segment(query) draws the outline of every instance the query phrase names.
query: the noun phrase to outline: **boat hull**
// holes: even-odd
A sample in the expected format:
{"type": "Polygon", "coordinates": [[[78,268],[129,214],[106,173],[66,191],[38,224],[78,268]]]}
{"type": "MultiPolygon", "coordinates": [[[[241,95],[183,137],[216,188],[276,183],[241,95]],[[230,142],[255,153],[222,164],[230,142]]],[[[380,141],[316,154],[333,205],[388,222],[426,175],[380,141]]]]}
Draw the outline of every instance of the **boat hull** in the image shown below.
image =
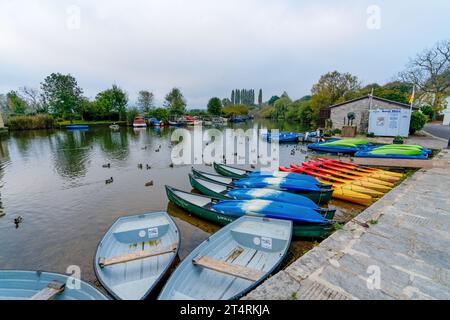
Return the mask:
{"type": "Polygon", "coordinates": [[[199,178],[195,178],[193,175],[189,175],[190,182],[192,187],[205,195],[224,200],[253,200],[258,199],[288,203],[313,209],[329,220],[333,220],[336,212],[336,209],[324,209],[320,207],[310,199],[296,194],[269,189],[231,189],[224,186],[222,188],[227,190],[222,192],[217,192],[212,189],[214,188],[208,188],[207,184],[213,184],[213,182],[203,180],[203,184],[199,178]]]}
{"type": "MultiPolygon", "coordinates": [[[[216,224],[224,226],[236,220],[236,218],[207,209],[189,202],[177,196],[174,189],[166,186],[166,191],[169,201],[193,215],[216,224]]],[[[299,224],[295,223],[293,226],[293,233],[295,237],[302,238],[310,238],[312,239],[317,238],[319,239],[328,237],[333,229],[333,223],[317,224],[299,224]]]]}
{"type": "Polygon", "coordinates": [[[56,281],[61,284],[74,283],[74,281],[79,281],[79,288],[72,289],[66,285],[65,289],[59,294],[55,296],[53,300],[108,300],[108,298],[95,288],[84,281],[72,279],[69,276],[55,273],[36,271],[12,270],[0,270],[0,300],[29,300],[36,294],[47,287],[49,283],[56,281]]]}
{"type": "Polygon", "coordinates": [[[228,225],[217,232],[193,250],[190,254],[178,267],[172,275],[163,289],[159,297],[160,300],[237,300],[256,287],[277,270],[288,253],[292,235],[292,223],[288,221],[245,216],[228,225]],[[206,265],[198,262],[205,258],[212,263],[206,265]],[[239,270],[232,271],[235,267],[239,270]]]}

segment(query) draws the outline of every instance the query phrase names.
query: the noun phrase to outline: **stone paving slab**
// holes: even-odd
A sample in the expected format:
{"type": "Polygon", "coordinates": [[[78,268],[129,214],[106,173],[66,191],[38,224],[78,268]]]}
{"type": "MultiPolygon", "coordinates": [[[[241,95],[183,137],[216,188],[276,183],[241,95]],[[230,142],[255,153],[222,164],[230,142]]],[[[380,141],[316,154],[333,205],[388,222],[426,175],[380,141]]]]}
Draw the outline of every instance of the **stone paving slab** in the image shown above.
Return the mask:
{"type": "MultiPolygon", "coordinates": [[[[311,300],[380,299],[450,299],[450,170],[442,169],[430,169],[419,171],[317,246],[279,273],[248,294],[243,300],[286,299],[311,300]]],[[[437,156],[441,159],[450,160],[450,153],[446,149],[437,156]]]]}

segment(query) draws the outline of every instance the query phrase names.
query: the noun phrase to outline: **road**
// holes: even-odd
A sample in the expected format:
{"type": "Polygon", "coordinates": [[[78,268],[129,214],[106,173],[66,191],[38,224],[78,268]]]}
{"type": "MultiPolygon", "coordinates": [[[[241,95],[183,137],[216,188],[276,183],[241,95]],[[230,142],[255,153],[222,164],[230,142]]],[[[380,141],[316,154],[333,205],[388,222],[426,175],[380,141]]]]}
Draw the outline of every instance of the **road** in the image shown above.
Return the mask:
{"type": "Polygon", "coordinates": [[[435,124],[427,124],[424,128],[425,131],[437,137],[438,137],[450,140],[450,126],[446,126],[435,124]]]}

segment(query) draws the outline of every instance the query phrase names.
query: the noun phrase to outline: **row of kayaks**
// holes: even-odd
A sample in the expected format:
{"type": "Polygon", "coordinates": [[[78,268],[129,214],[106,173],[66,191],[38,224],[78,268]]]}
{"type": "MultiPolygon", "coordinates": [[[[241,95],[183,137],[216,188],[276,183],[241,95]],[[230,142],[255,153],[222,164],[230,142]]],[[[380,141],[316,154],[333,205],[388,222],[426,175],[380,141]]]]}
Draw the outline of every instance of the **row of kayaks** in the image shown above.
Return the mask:
{"type": "Polygon", "coordinates": [[[332,197],[337,199],[366,206],[368,206],[388,192],[402,179],[403,174],[374,168],[358,166],[354,164],[341,162],[336,160],[326,159],[319,158],[313,161],[303,162],[301,165],[291,164],[290,168],[280,167],[281,171],[289,173],[297,173],[306,174],[316,178],[322,183],[330,183],[334,191],[332,197]]]}
{"type": "Polygon", "coordinates": [[[308,132],[304,133],[286,132],[279,132],[277,133],[271,132],[267,133],[264,133],[261,135],[263,139],[267,140],[268,142],[289,143],[304,142],[308,142],[317,141],[320,137],[320,132],[308,132]]]}
{"type": "Polygon", "coordinates": [[[432,152],[431,150],[418,145],[405,145],[401,144],[381,145],[374,145],[363,139],[343,139],[341,140],[333,140],[325,142],[310,144],[308,148],[315,151],[329,153],[334,153],[353,154],[357,157],[382,158],[415,159],[427,159],[432,152]]]}

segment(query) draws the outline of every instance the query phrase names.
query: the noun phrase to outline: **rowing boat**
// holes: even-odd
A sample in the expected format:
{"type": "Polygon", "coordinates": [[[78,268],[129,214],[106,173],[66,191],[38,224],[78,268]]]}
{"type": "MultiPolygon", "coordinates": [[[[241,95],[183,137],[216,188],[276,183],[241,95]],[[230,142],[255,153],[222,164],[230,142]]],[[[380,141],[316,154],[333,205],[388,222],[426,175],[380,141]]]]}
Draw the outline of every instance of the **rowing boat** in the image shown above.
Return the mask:
{"type": "Polygon", "coordinates": [[[0,270],[0,300],[109,300],[106,296],[89,284],[83,281],[70,276],[56,273],[37,271],[11,270],[0,270]]]}
{"type": "MultiPolygon", "coordinates": [[[[216,198],[190,193],[166,186],[166,192],[169,200],[174,204],[194,215],[198,217],[220,225],[227,225],[246,213],[252,215],[257,215],[261,216],[263,214],[254,212],[256,208],[257,202],[253,202],[254,205],[251,209],[249,205],[247,208],[241,207],[240,213],[230,213],[220,210],[220,205],[217,210],[212,206],[219,203],[224,200],[216,198]]],[[[333,228],[334,222],[326,219],[316,212],[313,213],[309,212],[307,216],[299,217],[294,217],[296,220],[312,218],[313,221],[322,221],[322,223],[294,223],[294,236],[302,238],[324,238],[329,235],[333,228]]],[[[294,206],[296,211],[304,212],[304,208],[294,206]]],[[[289,215],[289,218],[294,215],[289,215]]]]}
{"type": "Polygon", "coordinates": [[[269,189],[262,188],[258,189],[241,188],[235,189],[230,187],[225,184],[215,183],[209,180],[203,179],[190,174],[189,177],[192,187],[205,195],[226,200],[253,200],[258,199],[288,203],[312,209],[316,211],[331,221],[336,213],[336,209],[328,209],[319,207],[315,202],[306,197],[292,193],[269,189]]]}
{"type": "Polygon", "coordinates": [[[98,278],[107,291],[117,299],[128,300],[140,300],[148,297],[167,273],[177,257],[180,239],[179,233],[175,224],[168,214],[164,212],[157,212],[119,218],[107,232],[98,246],[94,264],[94,269],[98,278]]]}
{"type": "Polygon", "coordinates": [[[300,194],[307,197],[317,203],[327,203],[331,200],[332,192],[332,187],[322,188],[308,181],[300,180],[267,177],[240,179],[234,179],[226,177],[202,172],[192,169],[194,175],[214,182],[222,183],[234,188],[266,188],[300,194]]]}
{"type": "Polygon", "coordinates": [[[232,178],[237,179],[253,178],[270,177],[289,179],[308,181],[322,187],[329,187],[329,185],[323,185],[314,178],[308,175],[295,173],[290,173],[279,171],[254,171],[242,169],[227,165],[223,164],[219,164],[215,162],[213,165],[216,172],[221,175],[232,178]]]}
{"type": "Polygon", "coordinates": [[[290,246],[292,234],[292,223],[288,221],[249,216],[245,216],[223,228],[209,238],[196,248],[190,254],[176,269],[164,287],[158,299],[163,300],[234,300],[238,299],[257,286],[277,270],[286,256],[290,246]]]}

